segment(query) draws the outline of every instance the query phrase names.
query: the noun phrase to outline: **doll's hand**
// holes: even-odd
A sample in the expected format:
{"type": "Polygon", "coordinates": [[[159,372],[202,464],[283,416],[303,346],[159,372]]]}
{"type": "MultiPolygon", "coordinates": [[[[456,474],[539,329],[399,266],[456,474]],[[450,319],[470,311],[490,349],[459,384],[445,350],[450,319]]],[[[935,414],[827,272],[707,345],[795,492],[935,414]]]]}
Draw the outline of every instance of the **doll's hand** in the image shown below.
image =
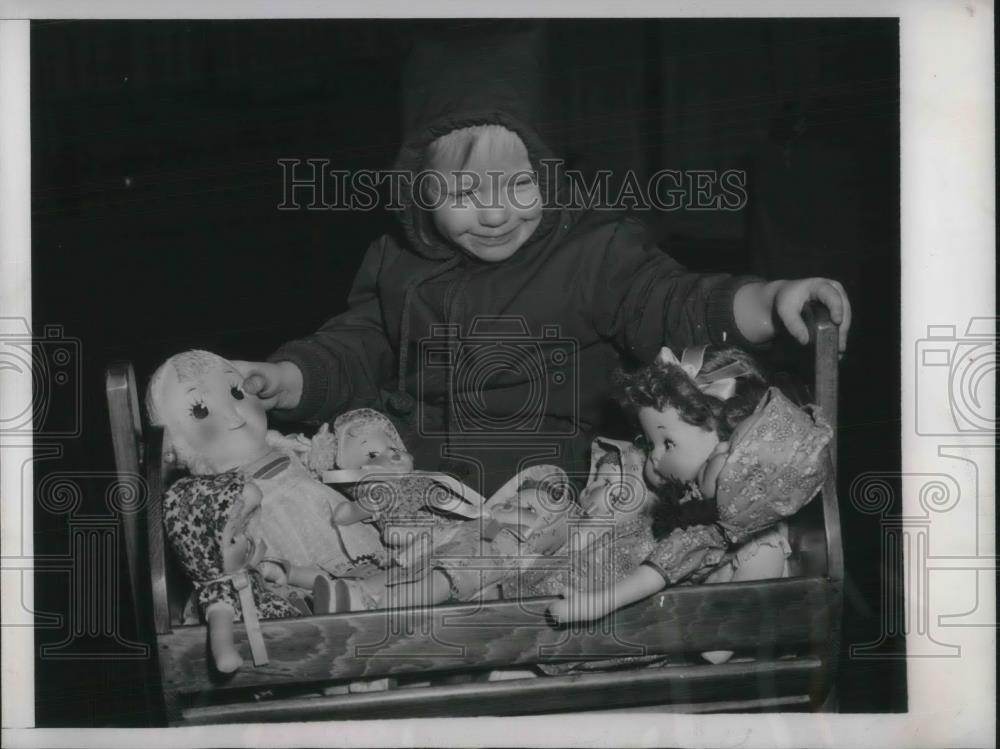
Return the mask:
{"type": "Polygon", "coordinates": [[[243,388],[248,394],[255,395],[262,401],[266,409],[290,409],[298,406],[301,400],[303,383],[302,373],[298,366],[289,361],[273,362],[252,362],[233,359],[232,363],[244,378],[243,388]]]}
{"type": "Polygon", "coordinates": [[[282,565],[276,563],[271,561],[263,561],[256,566],[266,581],[272,582],[278,585],[284,585],[288,584],[288,577],[282,565]]]}
{"type": "Polygon", "coordinates": [[[315,472],[319,473],[325,470],[332,470],[335,464],[337,443],[335,435],[330,431],[329,424],[324,423],[312,437],[306,462],[309,469],[315,472]]]}
{"type": "Polygon", "coordinates": [[[599,597],[575,591],[568,591],[565,596],[549,605],[547,613],[556,623],[561,624],[584,621],[590,621],[602,618],[609,612],[608,604],[599,597]]]}
{"type": "Polygon", "coordinates": [[[359,504],[348,500],[340,504],[331,510],[331,524],[335,526],[342,526],[351,525],[374,516],[372,512],[366,509],[359,504]]]}
{"type": "Polygon", "coordinates": [[[274,448],[282,448],[293,452],[303,458],[304,458],[309,451],[311,446],[310,440],[305,437],[301,434],[285,435],[275,430],[268,430],[265,434],[265,441],[268,446],[274,448]]]}
{"type": "Polygon", "coordinates": [[[775,335],[771,319],[772,313],[776,314],[791,335],[802,344],[809,344],[809,331],[801,313],[807,302],[815,300],[829,308],[831,320],[839,326],[839,350],[844,353],[851,322],[851,306],[843,286],[836,280],[821,278],[773,281],[765,284],[752,283],[741,286],[734,301],[734,313],[740,330],[748,340],[758,343],[775,335]]]}
{"type": "Polygon", "coordinates": [[[517,526],[522,529],[522,533],[526,536],[530,534],[530,529],[539,518],[531,508],[523,507],[509,506],[505,505],[489,511],[490,517],[498,522],[506,525],[517,526]]]}

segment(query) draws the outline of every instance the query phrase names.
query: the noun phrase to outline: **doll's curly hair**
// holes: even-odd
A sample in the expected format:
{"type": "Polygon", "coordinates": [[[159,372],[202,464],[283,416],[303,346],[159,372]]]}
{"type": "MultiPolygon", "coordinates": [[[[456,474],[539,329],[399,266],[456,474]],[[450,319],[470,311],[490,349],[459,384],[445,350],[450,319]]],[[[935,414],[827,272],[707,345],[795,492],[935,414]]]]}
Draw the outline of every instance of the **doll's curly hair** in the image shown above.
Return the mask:
{"type": "MultiPolygon", "coordinates": [[[[634,420],[640,408],[647,407],[662,411],[668,408],[675,409],[682,420],[692,425],[716,432],[721,442],[728,440],[736,426],[752,413],[768,388],[767,378],[761,366],[747,353],[737,348],[711,346],[706,349],[700,375],[707,375],[738,362],[744,371],[736,379],[735,393],[726,400],[704,393],[696,381],[680,366],[657,361],[628,374],[620,370],[614,375],[620,394],[620,403],[634,420]]],[[[658,539],[665,538],[675,529],[714,523],[719,519],[715,501],[692,494],[692,487],[680,481],[669,480],[655,491],[656,498],[651,510],[654,536],[658,539]]]]}

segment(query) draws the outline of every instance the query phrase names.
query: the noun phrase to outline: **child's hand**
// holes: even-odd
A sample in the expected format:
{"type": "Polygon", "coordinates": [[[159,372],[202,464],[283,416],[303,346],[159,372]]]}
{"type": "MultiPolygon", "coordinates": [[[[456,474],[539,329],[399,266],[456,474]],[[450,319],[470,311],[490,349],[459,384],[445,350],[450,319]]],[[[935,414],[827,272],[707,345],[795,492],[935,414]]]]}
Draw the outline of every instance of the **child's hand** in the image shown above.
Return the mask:
{"type": "Polygon", "coordinates": [[[272,362],[252,362],[235,360],[231,362],[244,378],[243,388],[248,394],[255,395],[264,403],[265,408],[291,409],[297,406],[301,400],[303,381],[301,370],[290,361],[272,362]]]}
{"type": "Polygon", "coordinates": [[[740,330],[749,341],[758,342],[769,339],[774,333],[771,317],[775,313],[791,335],[803,345],[809,342],[808,327],[802,316],[803,309],[808,301],[817,301],[829,308],[831,320],[839,326],[839,350],[844,353],[851,322],[851,306],[844,288],[838,281],[822,278],[774,281],[765,284],[751,283],[740,288],[734,301],[734,313],[740,330]]]}

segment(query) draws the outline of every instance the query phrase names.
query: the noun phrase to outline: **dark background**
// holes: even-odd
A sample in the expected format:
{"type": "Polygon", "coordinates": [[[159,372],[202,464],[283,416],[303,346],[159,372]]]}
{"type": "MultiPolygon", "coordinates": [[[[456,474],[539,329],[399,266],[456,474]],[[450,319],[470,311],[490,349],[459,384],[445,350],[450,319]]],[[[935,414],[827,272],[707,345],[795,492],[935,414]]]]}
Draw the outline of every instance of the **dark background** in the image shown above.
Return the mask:
{"type": "MultiPolygon", "coordinates": [[[[44,425],[79,414],[80,437],[46,439],[37,422],[35,489],[57,474],[75,475],[82,494],[75,506],[37,500],[34,519],[36,555],[72,556],[72,529],[88,518],[112,518],[105,495],[113,465],[102,370],[112,358],[131,359],[141,382],[164,357],[189,347],[206,348],[234,358],[261,359],[281,342],[308,333],[345,305],[346,292],[366,245],[395,220],[387,212],[281,211],[281,158],[328,158],[338,169],[388,168],[399,144],[401,67],[414,38],[534,29],[543,64],[541,81],[554,148],[573,167],[649,174],[658,169],[745,169],[749,180],[749,205],[740,212],[674,212],[646,215],[670,253],[694,269],[757,273],[773,278],[821,275],[839,278],[848,290],[856,315],[849,350],[842,362],[839,481],[847,571],[843,648],[838,684],[841,711],[905,711],[905,668],[899,658],[850,659],[848,646],[878,641],[883,628],[881,600],[901,595],[882,558],[880,518],[854,510],[848,493],[853,478],[866,471],[898,471],[900,463],[900,319],[898,22],[894,20],[597,20],[542,22],[447,21],[37,22],[32,23],[32,283],[34,331],[59,324],[66,339],[78,339],[79,397],[54,384],[44,425]],[[51,445],[62,455],[44,458],[51,445]]],[[[53,648],[36,659],[37,725],[142,725],[146,719],[142,662],[128,658],[131,611],[123,573],[116,581],[118,600],[101,614],[90,612],[99,595],[63,568],[35,574],[36,644],[53,648]],[[84,617],[98,616],[119,637],[90,635],[84,617]]],[[[770,356],[795,366],[803,352],[780,342],[770,356]]],[[[887,656],[902,654],[901,635],[881,646],[887,656]]]]}

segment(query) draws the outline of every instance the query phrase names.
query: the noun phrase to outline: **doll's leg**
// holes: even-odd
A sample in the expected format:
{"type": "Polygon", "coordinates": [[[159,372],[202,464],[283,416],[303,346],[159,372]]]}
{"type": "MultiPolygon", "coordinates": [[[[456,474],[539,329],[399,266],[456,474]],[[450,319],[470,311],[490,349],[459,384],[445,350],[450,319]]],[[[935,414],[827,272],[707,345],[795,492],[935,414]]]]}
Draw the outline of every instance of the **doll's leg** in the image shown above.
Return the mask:
{"type": "Polygon", "coordinates": [[[312,587],[317,576],[321,576],[326,574],[323,570],[317,567],[306,567],[290,566],[288,569],[288,584],[305,589],[308,589],[312,587]]]}
{"type": "MultiPolygon", "coordinates": [[[[782,534],[783,530],[779,527],[769,530],[751,539],[738,548],[733,558],[706,578],[706,583],[734,582],[780,578],[787,576],[787,562],[788,546],[782,534]]],[[[704,658],[714,664],[726,662],[733,656],[732,651],[709,651],[701,653],[704,658]]]]}
{"type": "Polygon", "coordinates": [[[385,586],[385,594],[383,600],[383,608],[399,608],[431,605],[445,602],[451,598],[452,588],[451,581],[445,573],[438,569],[434,569],[422,579],[385,586]]]}
{"type": "Polygon", "coordinates": [[[235,646],[233,635],[233,624],[235,613],[234,609],[227,603],[213,603],[206,612],[206,618],[208,623],[210,647],[216,667],[221,673],[232,673],[242,666],[243,660],[235,646]]]}
{"type": "Polygon", "coordinates": [[[756,580],[773,579],[787,576],[787,557],[790,550],[779,526],[756,536],[738,549],[733,561],[734,567],[732,578],[733,582],[756,580]]]}

